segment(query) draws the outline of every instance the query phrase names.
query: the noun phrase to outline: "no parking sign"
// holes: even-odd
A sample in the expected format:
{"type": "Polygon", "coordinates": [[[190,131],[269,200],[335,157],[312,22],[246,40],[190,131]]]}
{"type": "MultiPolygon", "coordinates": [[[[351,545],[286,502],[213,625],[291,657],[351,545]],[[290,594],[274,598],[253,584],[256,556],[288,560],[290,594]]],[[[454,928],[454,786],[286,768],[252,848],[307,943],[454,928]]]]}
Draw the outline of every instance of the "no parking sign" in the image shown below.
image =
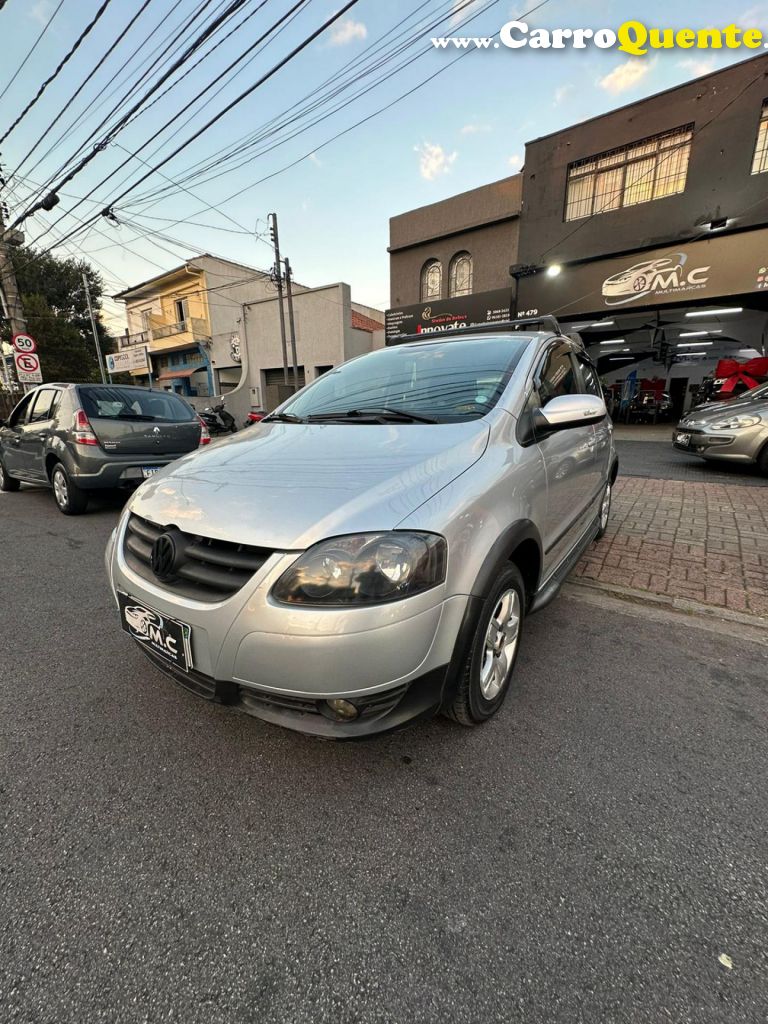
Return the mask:
{"type": "Polygon", "coordinates": [[[42,375],[39,357],[34,352],[24,352],[14,351],[14,359],[18,381],[23,384],[42,383],[42,375]]]}

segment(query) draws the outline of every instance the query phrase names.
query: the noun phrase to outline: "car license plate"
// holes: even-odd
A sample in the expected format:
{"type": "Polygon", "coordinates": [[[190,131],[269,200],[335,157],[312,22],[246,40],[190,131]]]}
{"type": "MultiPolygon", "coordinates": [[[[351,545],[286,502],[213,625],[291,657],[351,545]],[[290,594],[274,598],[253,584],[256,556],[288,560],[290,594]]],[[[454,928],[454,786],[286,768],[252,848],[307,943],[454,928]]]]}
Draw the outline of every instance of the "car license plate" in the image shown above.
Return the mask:
{"type": "Polygon", "coordinates": [[[191,646],[191,627],[173,618],[162,615],[138,601],[123,593],[118,593],[122,629],[153,653],[184,671],[189,671],[193,665],[191,646]]]}
{"type": "Polygon", "coordinates": [[[676,444],[686,447],[690,445],[691,435],[687,433],[678,433],[676,436],[676,444]]]}
{"type": "Polygon", "coordinates": [[[164,467],[161,466],[146,466],[142,468],[142,473],[144,480],[154,475],[158,472],[164,467]]]}

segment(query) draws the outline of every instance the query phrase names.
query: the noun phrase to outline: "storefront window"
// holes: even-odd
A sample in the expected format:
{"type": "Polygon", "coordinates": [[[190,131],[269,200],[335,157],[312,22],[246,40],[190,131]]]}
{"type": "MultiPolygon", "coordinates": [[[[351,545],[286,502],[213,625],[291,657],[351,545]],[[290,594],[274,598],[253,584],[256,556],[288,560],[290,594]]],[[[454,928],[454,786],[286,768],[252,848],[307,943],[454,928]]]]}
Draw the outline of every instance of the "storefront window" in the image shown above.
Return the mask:
{"type": "Polygon", "coordinates": [[[569,167],[565,217],[567,221],[599,214],[683,192],[685,188],[693,129],[692,124],[579,162],[569,167]]]}

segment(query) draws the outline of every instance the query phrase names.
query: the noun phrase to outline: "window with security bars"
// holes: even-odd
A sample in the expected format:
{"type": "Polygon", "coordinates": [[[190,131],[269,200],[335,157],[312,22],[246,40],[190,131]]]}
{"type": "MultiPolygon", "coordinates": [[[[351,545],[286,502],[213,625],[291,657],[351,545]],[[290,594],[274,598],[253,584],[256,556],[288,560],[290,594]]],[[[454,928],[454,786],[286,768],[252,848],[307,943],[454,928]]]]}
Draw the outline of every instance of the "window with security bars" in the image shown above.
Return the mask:
{"type": "Polygon", "coordinates": [[[768,172],[768,99],[763,103],[751,173],[756,174],[768,172]]]}
{"type": "Polygon", "coordinates": [[[684,192],[694,126],[690,124],[632,144],[576,162],[569,167],[565,216],[567,222],[684,192]]]}

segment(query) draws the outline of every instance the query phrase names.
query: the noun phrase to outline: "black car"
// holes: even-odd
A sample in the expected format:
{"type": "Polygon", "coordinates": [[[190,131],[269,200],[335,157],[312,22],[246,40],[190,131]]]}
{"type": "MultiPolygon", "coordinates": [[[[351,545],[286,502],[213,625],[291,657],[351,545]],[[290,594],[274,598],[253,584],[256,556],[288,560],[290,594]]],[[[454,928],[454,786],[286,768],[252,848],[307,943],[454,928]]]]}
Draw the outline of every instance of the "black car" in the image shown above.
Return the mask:
{"type": "Polygon", "coordinates": [[[173,460],[211,441],[207,431],[193,408],[176,394],[133,386],[55,383],[41,385],[24,397],[5,421],[0,421],[0,491],[18,491],[21,482],[50,485],[59,509],[69,516],[85,512],[90,490],[125,487],[133,488],[173,460]]]}

